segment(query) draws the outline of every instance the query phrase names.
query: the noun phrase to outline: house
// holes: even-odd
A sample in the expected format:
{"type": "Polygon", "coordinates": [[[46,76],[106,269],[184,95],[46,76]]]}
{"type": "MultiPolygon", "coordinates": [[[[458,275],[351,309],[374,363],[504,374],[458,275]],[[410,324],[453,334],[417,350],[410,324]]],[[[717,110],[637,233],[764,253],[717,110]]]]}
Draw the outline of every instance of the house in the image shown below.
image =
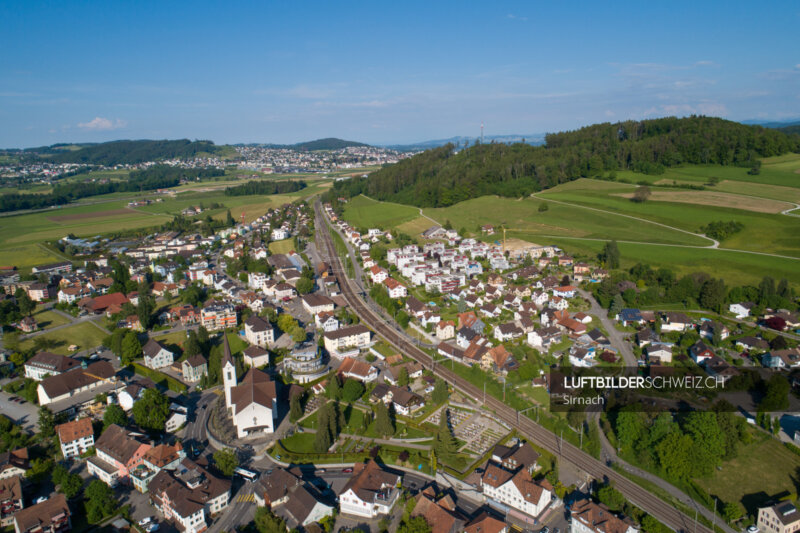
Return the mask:
{"type": "Polygon", "coordinates": [[[698,341],[689,348],[689,354],[692,359],[696,364],[700,364],[707,359],[716,356],[712,348],[711,348],[702,341],[698,341]]]}
{"type": "Polygon", "coordinates": [[[672,344],[657,343],[647,344],[643,350],[643,353],[647,359],[648,362],[653,363],[668,363],[672,362],[672,344]]]}
{"type": "Polygon", "coordinates": [[[250,367],[263,367],[269,364],[270,358],[269,352],[265,349],[259,346],[250,346],[243,350],[243,360],[246,365],[250,367]]]}
{"type": "Polygon", "coordinates": [[[733,377],[739,375],[739,370],[729,364],[725,360],[718,356],[714,356],[704,362],[704,367],[709,376],[716,378],[718,382],[723,384],[733,377]]]}
{"type": "Polygon", "coordinates": [[[408,294],[407,288],[395,279],[389,277],[383,282],[387,290],[390,297],[394,299],[401,298],[405,298],[408,294]]]}
{"type": "Polygon", "coordinates": [[[662,314],[662,325],[661,330],[662,332],[677,331],[682,332],[691,327],[692,323],[691,319],[683,313],[675,312],[667,312],[662,314]]]}
{"type": "Polygon", "coordinates": [[[750,336],[746,336],[738,339],[736,339],[735,343],[738,348],[750,351],[767,351],[770,347],[768,342],[764,339],[750,336]]]}
{"type": "Polygon", "coordinates": [[[217,514],[227,507],[230,501],[231,482],[216,477],[189,459],[184,459],[175,471],[162,470],[152,480],[149,485],[149,492],[153,506],[161,512],[165,519],[174,522],[178,529],[184,533],[201,533],[207,529],[207,518],[217,514]]]}
{"type": "Polygon", "coordinates": [[[174,360],[174,354],[158,342],[151,338],[142,348],[145,366],[152,369],[157,369],[171,366],[174,360]]]}
{"type": "Polygon", "coordinates": [[[773,350],[763,355],[761,360],[762,366],[773,369],[788,369],[800,367],[800,349],[796,348],[791,349],[773,350]]]}
{"type": "Polygon", "coordinates": [[[244,323],[245,339],[252,345],[258,346],[262,348],[266,348],[274,344],[275,340],[274,328],[269,321],[256,315],[251,315],[244,323]]]}
{"type": "MultiPolygon", "coordinates": [[[[95,395],[103,389],[112,390],[116,389],[115,371],[110,363],[106,361],[98,361],[91,364],[86,368],[80,368],[60,375],[48,377],[40,382],[37,388],[39,404],[44,405],[53,404],[65,400],[73,406],[83,402],[93,402],[95,395]]],[[[55,408],[51,407],[56,412],[55,408]]]]}
{"type": "Polygon", "coordinates": [[[638,347],[643,348],[647,345],[654,342],[658,342],[658,335],[654,331],[649,328],[644,328],[636,331],[635,337],[636,343],[638,347]]]}
{"type": "Polygon", "coordinates": [[[129,301],[128,297],[121,293],[109,293],[94,298],[90,297],[83,298],[78,302],[78,306],[87,313],[96,314],[100,314],[112,308],[119,308],[125,303],[129,301]]]}
{"type": "Polygon", "coordinates": [[[190,382],[195,382],[200,381],[202,377],[208,375],[208,364],[206,358],[199,354],[196,354],[183,361],[181,367],[184,380],[190,382]]]}
{"type": "Polygon", "coordinates": [[[337,372],[340,377],[354,379],[366,383],[372,382],[376,380],[378,376],[378,369],[370,364],[351,357],[345,357],[337,372]]]}
{"type": "Polygon", "coordinates": [[[17,476],[24,478],[30,467],[28,459],[28,452],[27,448],[20,448],[18,449],[0,453],[0,480],[2,480],[17,476]]]}
{"type": "Polygon", "coordinates": [[[620,311],[615,317],[616,320],[620,322],[623,326],[638,325],[644,324],[644,320],[641,313],[638,309],[625,308],[620,311]]]}
{"type": "Polygon", "coordinates": [[[186,454],[179,440],[173,444],[160,444],[150,449],[143,455],[141,463],[131,471],[130,475],[133,485],[139,492],[144,493],[148,491],[149,484],[161,470],[173,470],[177,469],[182,460],[186,458],[186,454]]]}
{"type": "Polygon", "coordinates": [[[455,325],[453,321],[441,321],[436,324],[435,330],[437,339],[442,340],[446,340],[455,337],[455,325]]]}
{"type": "Polygon", "coordinates": [[[139,440],[139,436],[130,434],[127,430],[115,424],[111,424],[95,442],[96,455],[89,458],[86,464],[89,473],[97,477],[108,485],[113,487],[119,483],[130,483],[130,472],[141,463],[144,455],[153,446],[148,442],[139,440]]]}
{"type": "Polygon", "coordinates": [[[499,345],[494,347],[489,348],[481,354],[480,361],[481,367],[485,370],[489,370],[495,372],[500,372],[504,374],[518,367],[518,363],[503,345],[499,345]]]}
{"type": "Polygon", "coordinates": [[[453,346],[445,342],[441,342],[437,347],[437,353],[442,356],[451,359],[460,361],[463,357],[464,352],[459,348],[453,346]]]}
{"type": "Polygon", "coordinates": [[[200,313],[200,322],[208,331],[223,330],[237,325],[238,319],[235,307],[231,304],[226,302],[212,301],[203,308],[200,313]]]}
{"type": "Polygon", "coordinates": [[[480,483],[484,496],[495,501],[535,518],[541,515],[552,500],[553,492],[552,486],[545,480],[534,482],[526,471],[521,470],[514,474],[490,463],[486,468],[481,478],[480,483]]]}
{"type": "Polygon", "coordinates": [[[24,508],[23,494],[21,480],[20,476],[14,476],[0,480],[0,526],[6,527],[12,524],[14,520],[14,514],[24,508]]]}
{"type": "Polygon", "coordinates": [[[370,278],[372,282],[376,284],[383,283],[388,277],[388,272],[384,269],[377,265],[370,268],[370,278]]]}
{"type": "Polygon", "coordinates": [[[571,520],[571,533],[638,533],[638,529],[633,524],[614,515],[608,508],[601,504],[597,504],[588,499],[579,500],[574,502],[570,510],[571,520]]]}
{"type": "Polygon", "coordinates": [[[316,293],[310,293],[302,296],[303,306],[309,314],[314,315],[324,312],[333,312],[335,307],[334,302],[326,296],[316,293]]]}
{"type": "Polygon", "coordinates": [[[752,302],[740,302],[738,303],[734,303],[729,305],[729,311],[735,315],[737,319],[742,319],[750,315],[750,310],[756,305],[752,302]]]}
{"type": "Polygon", "coordinates": [[[800,514],[793,503],[785,501],[767,507],[759,508],[758,513],[757,526],[761,532],[768,533],[792,533],[800,528],[800,514]]]}
{"type": "Polygon", "coordinates": [[[132,409],[133,405],[142,395],[145,389],[141,384],[133,383],[124,388],[124,389],[118,392],[117,397],[119,404],[125,411],[129,411],[132,409]]]}
{"type": "Polygon", "coordinates": [[[325,332],[334,331],[339,328],[339,322],[332,312],[324,312],[315,315],[315,325],[317,329],[321,329],[325,332]]]}
{"type": "Polygon", "coordinates": [[[20,320],[17,326],[23,333],[30,333],[38,329],[38,323],[33,317],[27,316],[20,320]]]}
{"type": "Polygon", "coordinates": [[[527,334],[527,343],[532,347],[544,351],[548,351],[552,345],[561,342],[562,332],[558,327],[553,326],[533,330],[527,334]]]}
{"type": "Polygon", "coordinates": [[[705,320],[700,323],[699,329],[700,337],[712,341],[716,335],[719,335],[720,339],[723,340],[729,336],[730,332],[727,326],[719,322],[709,320],[705,320]]]}
{"type": "Polygon", "coordinates": [[[570,299],[574,297],[577,290],[576,286],[568,285],[557,287],[553,289],[553,296],[570,299]]]}
{"type": "Polygon", "coordinates": [[[493,517],[485,511],[483,511],[464,526],[464,533],[508,533],[509,529],[506,523],[493,517]]]}
{"type": "Polygon", "coordinates": [[[56,287],[43,283],[33,283],[28,286],[27,291],[29,298],[35,302],[42,302],[48,300],[56,295],[56,287]]]}
{"type": "Polygon", "coordinates": [[[463,531],[465,522],[456,509],[455,503],[450,495],[444,495],[436,500],[436,492],[433,486],[428,486],[416,496],[416,503],[410,517],[422,516],[430,527],[431,533],[458,533],[463,531]]]}
{"type": "Polygon", "coordinates": [[[58,492],[46,500],[27,508],[22,509],[15,514],[13,520],[15,533],[62,533],[71,530],[71,514],[65,495],[58,492]]]}
{"type": "Polygon", "coordinates": [[[252,367],[246,374],[241,384],[237,384],[237,378],[227,338],[223,336],[223,349],[222,370],[226,404],[228,408],[239,438],[260,433],[272,433],[277,415],[277,395],[276,386],[267,373],[252,367]]]}
{"type": "Polygon", "coordinates": [[[529,475],[533,475],[540,467],[537,462],[540,454],[534,450],[530,443],[519,441],[514,445],[510,446],[500,445],[496,445],[492,452],[490,459],[495,463],[510,472],[515,473],[521,470],[527,471],[529,475]]]}
{"type": "Polygon", "coordinates": [[[63,457],[66,459],[79,456],[94,446],[94,432],[91,418],[86,417],[55,426],[55,431],[58,436],[63,457]]]}
{"type": "Polygon", "coordinates": [[[594,366],[595,364],[594,358],[595,354],[595,350],[593,347],[589,348],[581,347],[574,345],[569,349],[569,359],[571,366],[587,368],[594,366]]]}
{"type": "Polygon", "coordinates": [[[574,336],[579,336],[583,334],[587,331],[586,325],[581,322],[569,317],[565,317],[557,321],[558,327],[562,328],[567,331],[569,335],[574,336]]]}
{"type": "Polygon", "coordinates": [[[510,322],[498,325],[494,328],[493,333],[494,338],[501,342],[506,342],[521,337],[523,333],[522,329],[517,326],[514,322],[510,322]]]}
{"type": "Polygon", "coordinates": [[[404,416],[410,416],[417,410],[422,408],[425,404],[422,397],[404,388],[396,387],[391,387],[391,402],[396,412],[404,416]]]}
{"type": "Polygon", "coordinates": [[[401,492],[398,488],[400,476],[383,470],[374,460],[370,459],[365,463],[358,463],[354,465],[352,475],[339,494],[340,512],[344,514],[370,519],[382,515],[388,515],[392,508],[399,498],[401,492]]]}
{"type": "Polygon", "coordinates": [[[25,377],[37,381],[41,381],[47,377],[59,375],[80,368],[81,366],[80,362],[76,359],[48,352],[39,352],[26,362],[24,366],[25,372],[25,377]]]}
{"type": "Polygon", "coordinates": [[[364,326],[360,324],[328,332],[323,333],[324,345],[326,349],[332,356],[340,358],[346,356],[352,352],[357,353],[360,349],[365,348],[370,344],[371,332],[364,326]]]}

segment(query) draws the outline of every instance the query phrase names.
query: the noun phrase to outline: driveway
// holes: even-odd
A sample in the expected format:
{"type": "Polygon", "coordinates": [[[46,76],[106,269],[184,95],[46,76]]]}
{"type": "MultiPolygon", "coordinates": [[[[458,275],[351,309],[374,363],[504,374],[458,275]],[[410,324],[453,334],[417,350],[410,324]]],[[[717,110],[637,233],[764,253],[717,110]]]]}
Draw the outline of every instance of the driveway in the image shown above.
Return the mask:
{"type": "Polygon", "coordinates": [[[585,290],[579,288],[578,293],[584,298],[590,302],[590,313],[598,318],[603,326],[608,331],[608,338],[613,348],[617,350],[622,356],[626,366],[634,368],[638,366],[637,358],[632,351],[631,344],[624,339],[623,333],[616,329],[615,325],[612,320],[608,316],[607,310],[601,307],[592,294],[585,290]]]}

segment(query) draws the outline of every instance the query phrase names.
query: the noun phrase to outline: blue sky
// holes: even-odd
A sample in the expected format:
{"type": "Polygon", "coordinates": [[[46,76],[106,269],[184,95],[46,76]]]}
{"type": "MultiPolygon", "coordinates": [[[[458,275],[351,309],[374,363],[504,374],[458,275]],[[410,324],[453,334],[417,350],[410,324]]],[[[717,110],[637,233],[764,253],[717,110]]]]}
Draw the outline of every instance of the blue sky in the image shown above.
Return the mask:
{"type": "Polygon", "coordinates": [[[800,118],[800,5],[796,1],[744,2],[344,2],[66,1],[9,0],[0,4],[0,147],[24,147],[63,142],[101,141],[124,138],[204,138],[220,143],[253,142],[294,142],[332,136],[373,143],[400,143],[462,135],[477,135],[482,120],[488,134],[534,133],[571,129],[597,122],[699,113],[735,120],[800,118]]]}

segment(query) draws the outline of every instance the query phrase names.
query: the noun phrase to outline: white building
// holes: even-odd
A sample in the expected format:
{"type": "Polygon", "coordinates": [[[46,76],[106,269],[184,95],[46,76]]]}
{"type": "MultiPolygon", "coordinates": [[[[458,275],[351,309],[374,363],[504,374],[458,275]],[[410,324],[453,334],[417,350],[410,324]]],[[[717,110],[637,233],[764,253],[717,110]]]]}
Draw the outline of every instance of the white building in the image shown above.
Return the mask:
{"type": "Polygon", "coordinates": [[[481,484],[483,492],[486,497],[513,508],[532,517],[539,517],[552,500],[552,488],[547,481],[534,482],[528,472],[523,469],[514,474],[489,463],[481,479],[481,484]]]}
{"type": "Polygon", "coordinates": [[[275,341],[274,329],[269,321],[256,315],[252,315],[244,323],[245,338],[250,344],[266,348],[272,345],[275,341]]]}
{"type": "Polygon", "coordinates": [[[351,327],[343,328],[329,332],[325,332],[323,336],[325,348],[332,356],[339,357],[345,357],[350,351],[356,352],[369,346],[371,333],[365,326],[359,324],[351,327]]]}
{"type": "Polygon", "coordinates": [[[400,476],[383,471],[379,465],[372,460],[366,463],[358,463],[354,466],[352,476],[339,495],[339,501],[341,513],[366,518],[374,518],[380,515],[387,515],[399,498],[401,492],[397,487],[400,480],[400,476]]]}
{"type": "Polygon", "coordinates": [[[268,434],[273,432],[277,415],[277,397],[275,384],[266,373],[256,368],[251,368],[244,377],[241,384],[237,384],[236,372],[230,353],[227,337],[224,337],[224,353],[222,362],[223,382],[225,391],[226,405],[231,413],[232,421],[237,430],[237,437],[242,438],[260,433],[268,434]]]}
{"type": "Polygon", "coordinates": [[[62,454],[65,459],[79,456],[84,453],[90,448],[94,446],[94,436],[92,422],[90,418],[86,417],[56,426],[55,430],[59,438],[62,454]]]}
{"type": "Polygon", "coordinates": [[[158,342],[150,338],[142,348],[145,366],[152,369],[157,369],[171,366],[174,360],[174,354],[168,350],[158,342]]]}

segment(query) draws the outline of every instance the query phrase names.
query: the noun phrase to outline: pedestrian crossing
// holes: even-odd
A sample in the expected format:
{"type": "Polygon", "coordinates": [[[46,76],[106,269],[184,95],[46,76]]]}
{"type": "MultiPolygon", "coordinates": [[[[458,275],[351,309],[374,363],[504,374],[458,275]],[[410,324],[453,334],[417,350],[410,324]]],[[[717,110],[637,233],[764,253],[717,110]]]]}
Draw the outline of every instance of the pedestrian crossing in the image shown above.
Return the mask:
{"type": "Polygon", "coordinates": [[[524,530],[521,527],[515,524],[512,524],[510,530],[512,532],[516,533],[520,532],[520,533],[524,530]]]}
{"type": "Polygon", "coordinates": [[[254,503],[255,501],[254,494],[252,493],[248,493],[250,494],[242,494],[238,495],[235,499],[236,503],[254,503]]]}

